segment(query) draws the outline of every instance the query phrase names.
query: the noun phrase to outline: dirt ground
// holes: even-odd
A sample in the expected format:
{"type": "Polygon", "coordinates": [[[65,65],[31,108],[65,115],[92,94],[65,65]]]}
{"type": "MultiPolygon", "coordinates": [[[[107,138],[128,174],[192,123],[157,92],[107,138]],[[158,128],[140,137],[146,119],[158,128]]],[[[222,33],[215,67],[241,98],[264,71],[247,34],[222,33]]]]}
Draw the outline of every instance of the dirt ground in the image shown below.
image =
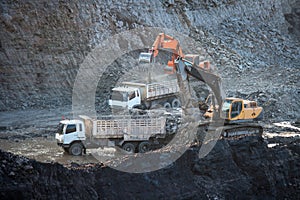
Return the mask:
{"type": "MultiPolygon", "coordinates": [[[[56,162],[66,166],[73,163],[82,164],[94,163],[103,164],[113,159],[116,152],[116,148],[111,148],[87,149],[87,152],[81,156],[71,156],[66,152],[59,146],[58,146],[54,137],[56,131],[48,133],[41,137],[37,135],[32,135],[28,134],[23,135],[19,133],[15,134],[9,133],[9,139],[3,139],[4,132],[0,132],[2,139],[0,139],[0,146],[2,150],[18,155],[27,157],[43,163],[51,163],[56,162]],[[97,151],[97,155],[101,155],[101,159],[97,159],[92,155],[97,151]]],[[[266,126],[266,129],[263,134],[263,137],[269,148],[275,147],[280,144],[271,139],[279,137],[295,140],[292,138],[300,138],[300,128],[293,126],[286,122],[281,123],[275,123],[278,125],[272,125],[266,126]]],[[[28,130],[24,131],[28,133],[28,130]]]]}

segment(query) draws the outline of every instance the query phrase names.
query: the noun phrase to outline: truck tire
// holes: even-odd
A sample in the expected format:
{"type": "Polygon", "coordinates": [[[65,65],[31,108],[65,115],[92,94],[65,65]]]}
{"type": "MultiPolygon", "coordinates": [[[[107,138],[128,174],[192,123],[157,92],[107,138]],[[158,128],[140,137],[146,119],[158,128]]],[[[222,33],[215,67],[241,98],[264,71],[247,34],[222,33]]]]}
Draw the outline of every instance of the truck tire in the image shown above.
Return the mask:
{"type": "Polygon", "coordinates": [[[151,108],[152,104],[152,102],[145,102],[141,104],[145,105],[144,106],[145,108],[146,111],[146,109],[149,110],[151,108]]]}
{"type": "Polygon", "coordinates": [[[171,104],[169,102],[165,102],[163,105],[164,108],[166,109],[170,109],[171,108],[171,104]]]}
{"type": "Polygon", "coordinates": [[[69,150],[69,154],[72,155],[77,156],[82,155],[83,145],[81,143],[77,142],[75,143],[74,143],[70,146],[69,150]]]}
{"type": "Polygon", "coordinates": [[[140,143],[138,148],[139,152],[139,153],[143,153],[147,152],[151,150],[151,146],[150,142],[145,141],[140,143]]]}
{"type": "Polygon", "coordinates": [[[125,143],[122,148],[124,150],[130,153],[134,153],[135,151],[135,145],[131,143],[125,143]]]}
{"type": "Polygon", "coordinates": [[[180,108],[181,106],[181,105],[180,101],[176,98],[174,99],[173,99],[171,103],[173,109],[174,108],[180,108]]]}

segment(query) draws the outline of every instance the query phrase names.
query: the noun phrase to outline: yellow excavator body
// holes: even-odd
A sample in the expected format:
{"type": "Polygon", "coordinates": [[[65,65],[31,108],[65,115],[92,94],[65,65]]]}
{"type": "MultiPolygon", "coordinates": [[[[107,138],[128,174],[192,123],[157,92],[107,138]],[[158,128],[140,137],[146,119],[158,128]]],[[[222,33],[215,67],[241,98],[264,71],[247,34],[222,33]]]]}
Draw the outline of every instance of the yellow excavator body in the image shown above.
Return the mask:
{"type": "Polygon", "coordinates": [[[253,101],[245,100],[237,98],[226,98],[222,106],[222,111],[225,115],[225,119],[229,121],[244,120],[249,120],[249,121],[253,120],[257,120],[261,118],[263,113],[263,108],[258,106],[257,107],[257,102],[253,101]]]}
{"type": "MultiPolygon", "coordinates": [[[[223,103],[221,111],[222,111],[221,117],[222,116],[227,122],[246,121],[252,121],[261,120],[263,113],[263,108],[258,106],[257,107],[257,102],[253,101],[245,100],[238,98],[226,98],[223,103]]],[[[211,104],[206,112],[205,111],[204,117],[208,118],[212,118],[214,111],[213,113],[214,108],[211,104]]]]}

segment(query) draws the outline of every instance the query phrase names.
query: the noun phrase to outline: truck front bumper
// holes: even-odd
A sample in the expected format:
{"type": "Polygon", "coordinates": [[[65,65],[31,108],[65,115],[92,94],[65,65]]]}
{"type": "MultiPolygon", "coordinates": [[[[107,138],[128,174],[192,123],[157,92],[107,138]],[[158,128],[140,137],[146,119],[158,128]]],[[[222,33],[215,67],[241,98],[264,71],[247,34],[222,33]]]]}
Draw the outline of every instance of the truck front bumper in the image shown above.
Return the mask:
{"type": "Polygon", "coordinates": [[[61,135],[57,133],[56,132],[55,138],[57,141],[57,145],[59,146],[63,146],[63,135],[61,135]]]}

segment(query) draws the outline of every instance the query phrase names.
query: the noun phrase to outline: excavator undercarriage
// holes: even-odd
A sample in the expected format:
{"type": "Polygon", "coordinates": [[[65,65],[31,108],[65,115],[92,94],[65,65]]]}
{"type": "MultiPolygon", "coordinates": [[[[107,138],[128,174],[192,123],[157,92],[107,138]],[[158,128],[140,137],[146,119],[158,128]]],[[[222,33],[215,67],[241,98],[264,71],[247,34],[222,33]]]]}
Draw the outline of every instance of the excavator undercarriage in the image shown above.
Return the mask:
{"type": "Polygon", "coordinates": [[[198,127],[198,131],[196,135],[196,141],[198,144],[203,142],[206,143],[212,140],[224,139],[227,140],[234,140],[239,139],[245,137],[253,136],[257,137],[262,138],[263,130],[262,126],[256,123],[231,124],[218,125],[211,121],[210,122],[206,121],[203,122],[200,122],[198,127]]]}
{"type": "Polygon", "coordinates": [[[262,136],[263,130],[263,128],[258,124],[252,124],[248,123],[250,124],[246,124],[228,125],[227,125],[219,127],[217,128],[222,129],[222,134],[221,132],[222,137],[227,138],[232,138],[230,137],[237,138],[238,138],[242,136],[254,135],[258,135],[262,136]]]}

